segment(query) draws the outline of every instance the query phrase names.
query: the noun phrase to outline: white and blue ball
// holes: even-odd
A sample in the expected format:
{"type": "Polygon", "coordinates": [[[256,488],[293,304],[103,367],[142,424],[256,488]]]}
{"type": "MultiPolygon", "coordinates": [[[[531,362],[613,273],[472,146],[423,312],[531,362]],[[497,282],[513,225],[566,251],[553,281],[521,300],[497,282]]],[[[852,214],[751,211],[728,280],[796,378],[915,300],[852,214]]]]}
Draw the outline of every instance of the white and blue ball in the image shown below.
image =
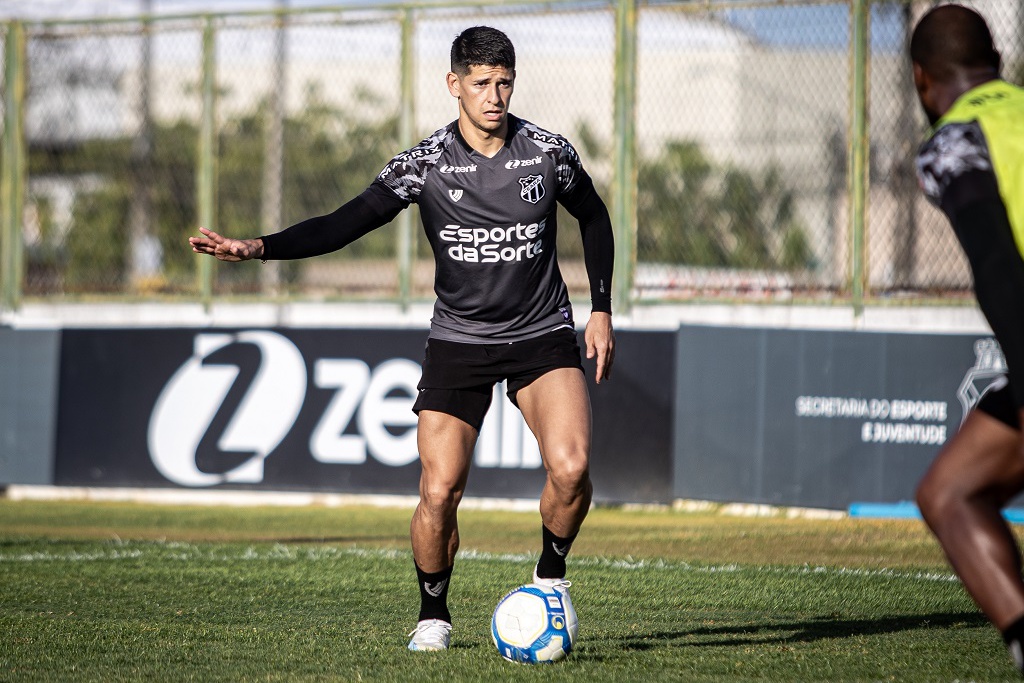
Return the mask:
{"type": "Polygon", "coordinates": [[[555,662],[565,658],[571,652],[578,630],[578,624],[575,612],[568,600],[563,600],[562,593],[551,587],[531,583],[515,589],[503,597],[496,607],[492,618],[491,631],[493,640],[502,657],[513,662],[531,664],[555,662]]]}

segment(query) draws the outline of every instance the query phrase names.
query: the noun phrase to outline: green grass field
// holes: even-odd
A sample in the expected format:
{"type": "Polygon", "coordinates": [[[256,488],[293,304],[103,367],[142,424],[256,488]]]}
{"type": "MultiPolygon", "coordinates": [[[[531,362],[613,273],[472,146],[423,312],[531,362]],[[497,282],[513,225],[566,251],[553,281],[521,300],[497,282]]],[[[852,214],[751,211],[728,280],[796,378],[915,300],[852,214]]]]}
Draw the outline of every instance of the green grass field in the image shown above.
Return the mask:
{"type": "Polygon", "coordinates": [[[505,591],[528,580],[539,541],[537,513],[462,511],[462,546],[450,597],[455,626],[453,648],[446,653],[414,654],[404,649],[418,606],[407,534],[410,510],[361,508],[227,508],[67,502],[0,502],[0,681],[510,681],[897,681],[1012,680],[1016,678],[997,632],[988,625],[947,568],[937,546],[919,522],[728,517],[719,514],[595,509],[569,558],[573,599],[580,617],[580,640],[568,661],[536,668],[507,663],[497,655],[489,636],[490,611],[505,591]]]}

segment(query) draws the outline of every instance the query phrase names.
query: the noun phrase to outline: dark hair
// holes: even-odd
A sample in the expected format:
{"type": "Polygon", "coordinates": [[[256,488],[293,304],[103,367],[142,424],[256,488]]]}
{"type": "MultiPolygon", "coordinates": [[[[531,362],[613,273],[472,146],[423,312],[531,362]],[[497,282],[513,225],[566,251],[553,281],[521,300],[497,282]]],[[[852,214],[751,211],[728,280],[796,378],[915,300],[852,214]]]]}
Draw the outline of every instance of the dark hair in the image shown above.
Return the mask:
{"type": "Polygon", "coordinates": [[[481,65],[515,69],[515,50],[507,35],[501,31],[487,26],[476,26],[464,30],[454,40],[451,50],[451,71],[461,76],[467,74],[472,66],[481,65]]]}
{"type": "Polygon", "coordinates": [[[925,14],[914,29],[910,44],[910,58],[938,80],[948,80],[958,72],[967,69],[990,68],[998,71],[1001,57],[995,48],[991,32],[983,17],[975,11],[964,6],[951,4],[936,7],[925,14]]]}

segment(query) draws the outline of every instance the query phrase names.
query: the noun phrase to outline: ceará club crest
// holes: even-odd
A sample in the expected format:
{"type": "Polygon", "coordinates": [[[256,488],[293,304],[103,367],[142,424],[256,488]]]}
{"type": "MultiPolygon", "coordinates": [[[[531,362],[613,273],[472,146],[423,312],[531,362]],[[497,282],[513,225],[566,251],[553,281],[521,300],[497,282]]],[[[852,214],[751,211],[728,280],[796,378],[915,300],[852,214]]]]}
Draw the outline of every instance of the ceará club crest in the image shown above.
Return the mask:
{"type": "Polygon", "coordinates": [[[543,183],[543,175],[530,175],[518,179],[521,186],[520,196],[525,201],[532,204],[537,204],[545,195],[545,189],[543,183]]]}

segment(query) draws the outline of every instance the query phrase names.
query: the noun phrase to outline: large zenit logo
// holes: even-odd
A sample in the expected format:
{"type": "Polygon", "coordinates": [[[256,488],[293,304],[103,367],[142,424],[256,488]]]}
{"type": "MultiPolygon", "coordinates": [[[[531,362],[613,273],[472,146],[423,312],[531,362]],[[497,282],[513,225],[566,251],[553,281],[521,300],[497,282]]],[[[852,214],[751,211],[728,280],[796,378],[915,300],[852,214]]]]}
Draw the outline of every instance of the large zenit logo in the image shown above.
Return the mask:
{"type": "Polygon", "coordinates": [[[302,356],[294,345],[282,336],[269,332],[252,331],[236,334],[200,334],[195,337],[193,355],[172,377],[157,400],[148,429],[148,444],[153,463],[164,477],[184,486],[209,486],[224,483],[255,483],[263,480],[263,462],[289,431],[302,406],[306,390],[306,371],[302,356]],[[239,374],[238,366],[204,364],[204,360],[213,353],[233,343],[249,343],[258,346],[262,356],[258,371],[242,401],[217,444],[222,451],[253,453],[252,457],[235,468],[221,474],[203,472],[196,465],[196,453],[217,412],[239,374]]]}
{"type": "MultiPolygon", "coordinates": [[[[235,334],[206,333],[195,336],[193,354],[168,381],[153,408],[147,436],[151,458],[158,471],[169,480],[183,486],[202,487],[228,483],[262,483],[265,462],[293,428],[306,399],[308,383],[306,363],[299,349],[287,337],[268,331],[248,331],[235,334]],[[248,386],[235,388],[241,368],[231,363],[211,360],[211,356],[240,344],[254,345],[259,351],[258,367],[248,386]],[[244,461],[222,473],[205,471],[196,462],[203,442],[215,437],[219,452],[239,456],[244,461]],[[244,389],[244,395],[218,435],[210,432],[232,389],[244,389]]],[[[312,367],[312,383],[317,389],[331,391],[331,398],[307,440],[309,457],[323,464],[362,465],[370,457],[381,464],[397,467],[407,465],[418,457],[413,407],[421,366],[403,357],[386,360],[372,369],[363,360],[348,358],[317,358],[312,367]]],[[[541,466],[540,450],[517,410],[502,398],[503,385],[495,386],[493,403],[480,432],[474,462],[479,467],[535,469],[541,466]]],[[[302,457],[306,453],[281,453],[282,457],[302,457]]]]}

